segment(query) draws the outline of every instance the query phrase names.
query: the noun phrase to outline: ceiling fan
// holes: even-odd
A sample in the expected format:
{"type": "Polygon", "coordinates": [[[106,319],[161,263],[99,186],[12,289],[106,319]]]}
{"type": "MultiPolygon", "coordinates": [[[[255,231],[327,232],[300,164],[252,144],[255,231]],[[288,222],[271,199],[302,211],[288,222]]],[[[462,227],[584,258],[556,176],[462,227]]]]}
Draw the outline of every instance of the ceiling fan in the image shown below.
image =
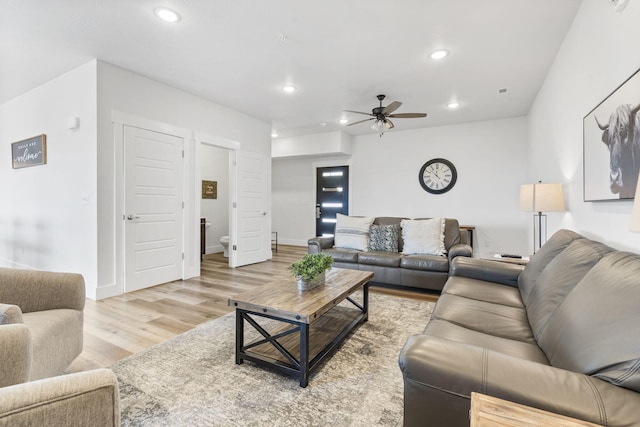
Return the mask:
{"type": "Polygon", "coordinates": [[[347,126],[351,126],[372,120],[375,120],[371,128],[376,131],[380,132],[381,137],[385,129],[390,129],[394,128],[394,125],[389,118],[422,118],[428,115],[425,113],[403,113],[391,114],[403,104],[397,100],[384,107],[382,106],[382,102],[385,98],[385,95],[381,94],[376,96],[380,102],[380,106],[373,108],[371,113],[362,112],[350,110],[342,110],[348,112],[373,116],[367,119],[348,124],[347,126]]]}

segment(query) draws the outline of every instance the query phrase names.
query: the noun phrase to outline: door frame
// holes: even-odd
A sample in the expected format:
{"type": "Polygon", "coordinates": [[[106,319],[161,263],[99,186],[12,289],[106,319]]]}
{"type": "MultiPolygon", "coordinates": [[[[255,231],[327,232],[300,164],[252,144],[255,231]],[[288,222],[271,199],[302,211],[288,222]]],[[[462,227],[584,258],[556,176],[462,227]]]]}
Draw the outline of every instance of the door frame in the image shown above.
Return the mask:
{"type": "Polygon", "coordinates": [[[189,201],[192,197],[193,190],[189,192],[186,179],[188,159],[187,154],[190,150],[193,143],[192,131],[184,128],[153,120],[139,117],[117,111],[112,111],[112,122],[114,134],[115,154],[115,190],[114,217],[116,234],[115,239],[114,253],[117,290],[120,295],[125,293],[125,230],[124,209],[125,205],[124,158],[124,126],[136,127],[156,132],[172,135],[183,139],[183,148],[185,153],[182,168],[183,197],[185,205],[183,212],[182,234],[183,238],[182,246],[185,257],[182,263],[182,278],[194,277],[189,275],[185,268],[193,254],[193,249],[186,245],[187,233],[193,221],[188,211],[189,201]]]}
{"type": "Polygon", "coordinates": [[[314,228],[312,233],[314,236],[316,232],[315,227],[315,218],[316,212],[315,212],[317,200],[316,196],[317,180],[317,169],[320,168],[329,167],[348,166],[350,171],[348,180],[349,190],[348,198],[349,208],[349,216],[353,205],[353,190],[352,192],[353,185],[352,162],[351,158],[342,160],[336,159],[312,162],[313,188],[313,197],[312,210],[311,214],[314,219],[314,228]]]}
{"type": "MultiPolygon", "coordinates": [[[[199,161],[197,161],[202,145],[212,146],[228,150],[229,174],[229,201],[228,205],[229,223],[229,238],[230,246],[236,241],[237,229],[236,223],[233,217],[233,204],[236,199],[236,195],[235,168],[234,161],[237,152],[240,148],[240,143],[226,138],[218,137],[201,132],[195,131],[193,139],[194,149],[194,156],[192,156],[193,163],[194,179],[191,189],[195,192],[194,197],[194,227],[189,235],[194,239],[191,244],[196,250],[196,255],[189,260],[194,262],[189,264],[189,269],[192,274],[190,277],[195,277],[200,275],[200,245],[199,247],[201,202],[200,192],[202,175],[199,161]]],[[[228,264],[232,267],[232,259],[230,255],[228,259],[228,264]]]]}

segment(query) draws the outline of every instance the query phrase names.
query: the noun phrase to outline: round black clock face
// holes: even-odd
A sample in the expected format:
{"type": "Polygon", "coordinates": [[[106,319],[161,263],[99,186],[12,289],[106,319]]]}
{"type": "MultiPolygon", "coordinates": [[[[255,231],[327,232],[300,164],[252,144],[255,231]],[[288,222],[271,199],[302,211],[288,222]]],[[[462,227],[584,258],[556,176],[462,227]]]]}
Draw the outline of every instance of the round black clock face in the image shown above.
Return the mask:
{"type": "Polygon", "coordinates": [[[428,161],[420,169],[418,178],[420,184],[425,191],[434,194],[442,194],[452,189],[456,182],[457,178],[457,172],[454,165],[448,160],[440,158],[436,158],[428,161]]]}

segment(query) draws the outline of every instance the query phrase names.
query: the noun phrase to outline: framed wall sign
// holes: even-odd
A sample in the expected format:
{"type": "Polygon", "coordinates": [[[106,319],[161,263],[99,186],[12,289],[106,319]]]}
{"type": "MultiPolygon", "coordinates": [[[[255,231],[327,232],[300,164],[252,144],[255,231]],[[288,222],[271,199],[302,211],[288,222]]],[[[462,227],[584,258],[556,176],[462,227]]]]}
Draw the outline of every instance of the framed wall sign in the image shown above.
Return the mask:
{"type": "Polygon", "coordinates": [[[47,163],[46,148],[46,135],[42,134],[37,136],[20,141],[11,144],[12,152],[12,161],[13,169],[16,169],[33,166],[42,165],[47,163]]]}
{"type": "Polygon", "coordinates": [[[217,181],[207,181],[203,180],[202,183],[202,199],[217,199],[217,181]]]}
{"type": "Polygon", "coordinates": [[[630,199],[634,198],[640,170],[640,70],[638,70],[583,118],[583,157],[584,201],[592,201],[630,199]]]}

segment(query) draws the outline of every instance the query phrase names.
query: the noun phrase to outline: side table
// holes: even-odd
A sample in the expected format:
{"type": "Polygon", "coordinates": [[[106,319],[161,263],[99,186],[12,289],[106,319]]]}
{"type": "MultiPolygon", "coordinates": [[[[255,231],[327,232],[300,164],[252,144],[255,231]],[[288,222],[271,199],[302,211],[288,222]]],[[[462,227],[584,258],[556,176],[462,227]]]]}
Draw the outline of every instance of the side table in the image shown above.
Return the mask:
{"type": "Polygon", "coordinates": [[[538,409],[515,403],[479,393],[474,392],[471,396],[470,427],[487,427],[491,426],[512,427],[542,427],[546,426],[551,427],[596,427],[600,425],[538,409]]]}

